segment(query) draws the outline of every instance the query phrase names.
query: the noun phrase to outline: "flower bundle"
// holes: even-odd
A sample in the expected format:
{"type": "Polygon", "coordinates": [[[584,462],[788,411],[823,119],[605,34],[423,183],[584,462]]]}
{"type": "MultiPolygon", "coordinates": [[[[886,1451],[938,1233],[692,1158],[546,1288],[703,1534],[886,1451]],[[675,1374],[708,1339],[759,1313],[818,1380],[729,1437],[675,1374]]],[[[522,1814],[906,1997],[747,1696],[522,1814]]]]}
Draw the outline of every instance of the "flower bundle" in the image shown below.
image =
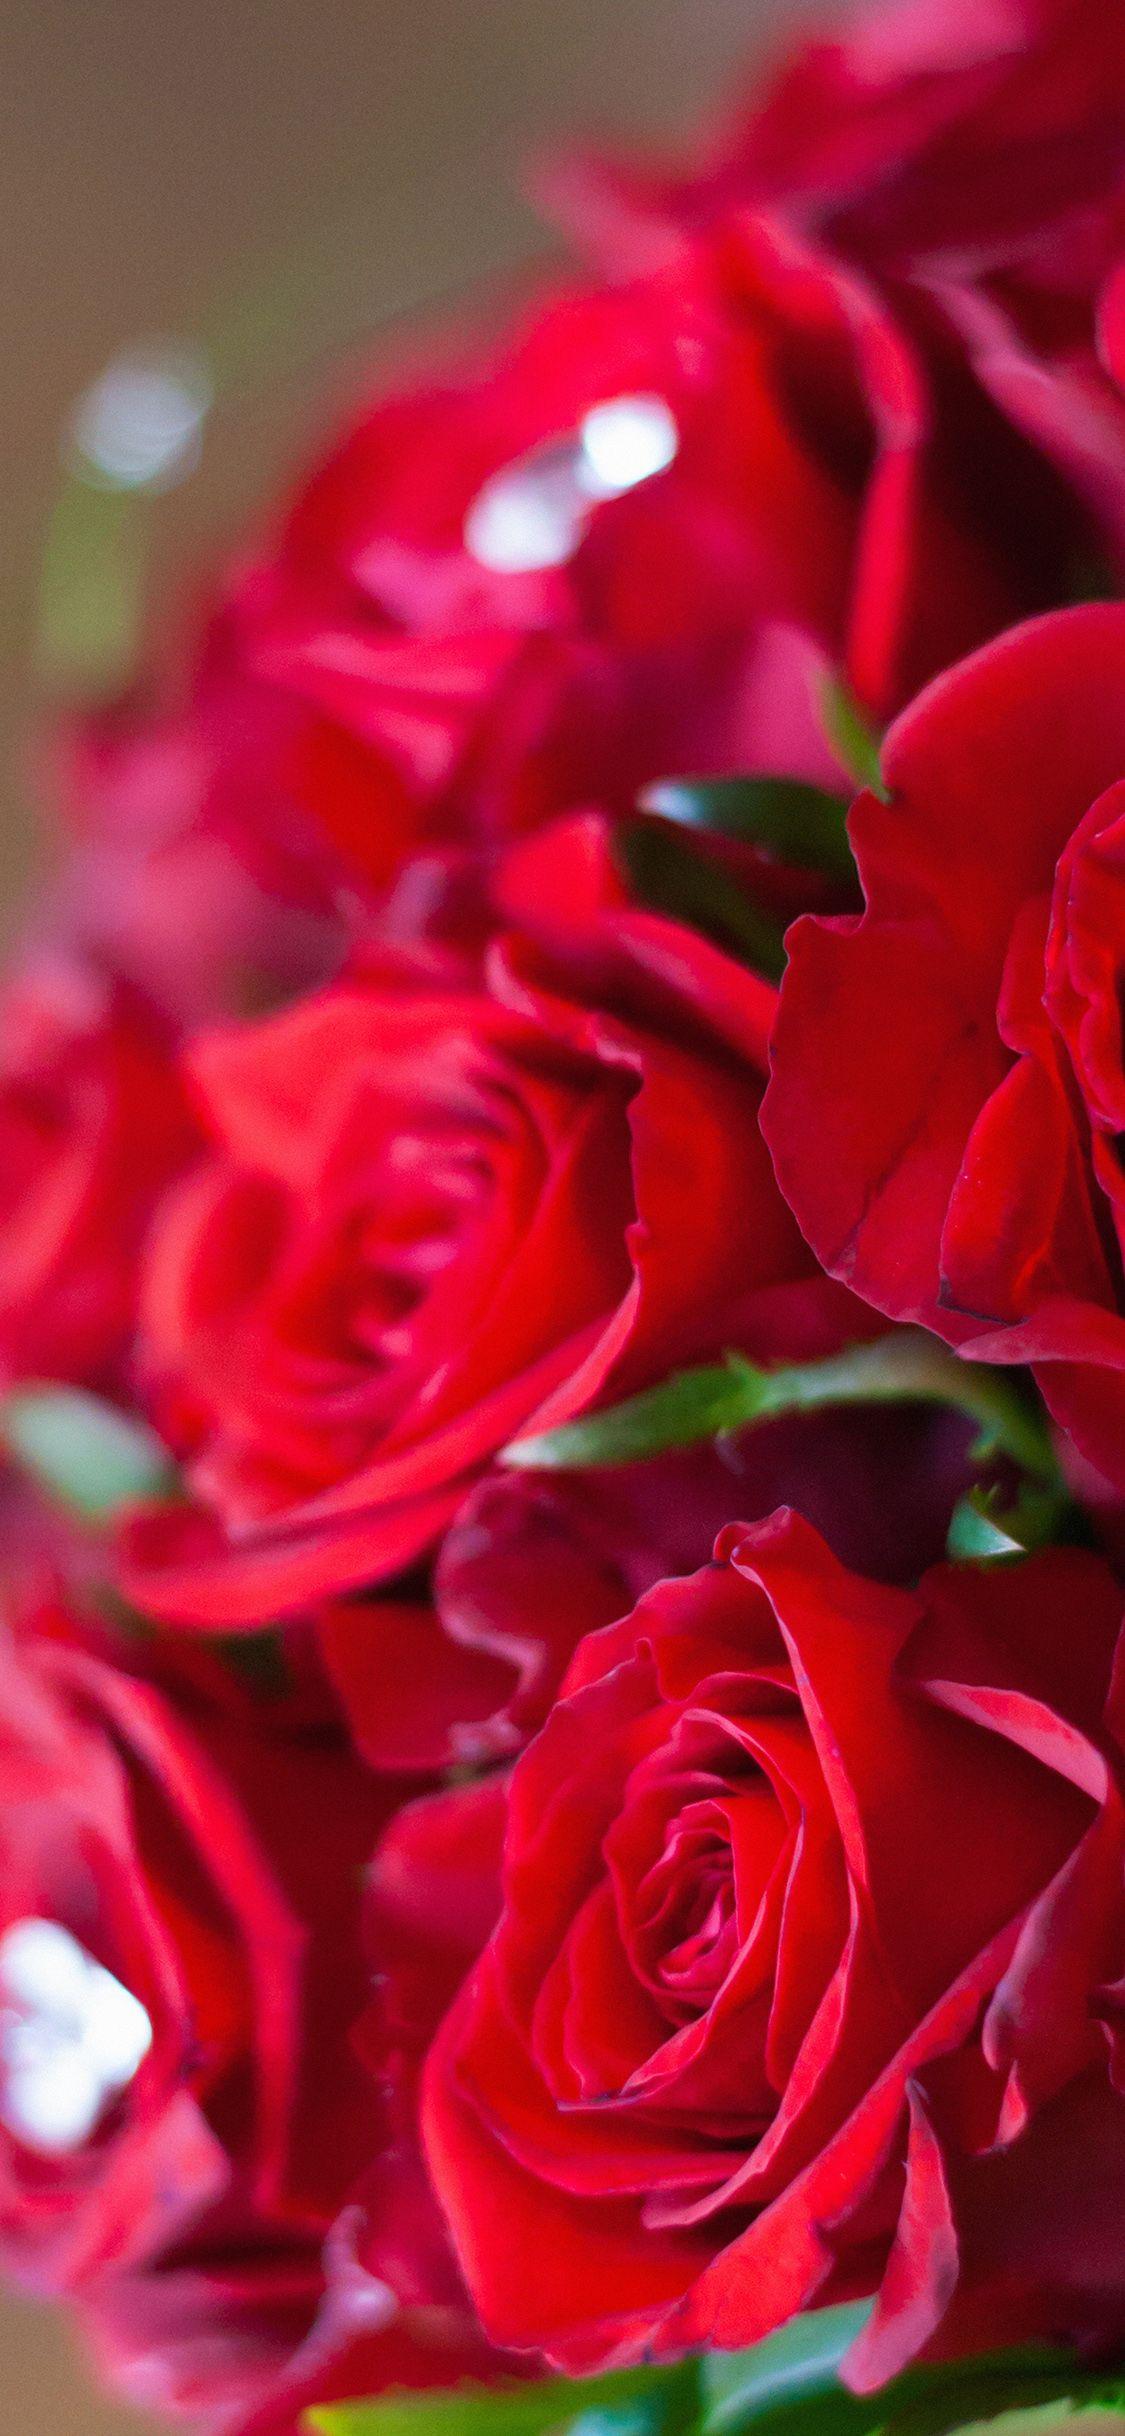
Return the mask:
{"type": "Polygon", "coordinates": [[[440,345],[402,387],[383,385],[222,578],[188,643],[65,724],[50,765],[65,832],[7,978],[0,1015],[0,2260],[25,2287],[66,2295],[102,2365],[134,2399],[223,2436],[577,2430],[584,2436],[943,2430],[1021,2404],[1125,2398],[1125,42],[1108,0],[922,0],[801,48],[689,163],[572,160],[548,182],[586,263],[503,334],[440,345]]]}

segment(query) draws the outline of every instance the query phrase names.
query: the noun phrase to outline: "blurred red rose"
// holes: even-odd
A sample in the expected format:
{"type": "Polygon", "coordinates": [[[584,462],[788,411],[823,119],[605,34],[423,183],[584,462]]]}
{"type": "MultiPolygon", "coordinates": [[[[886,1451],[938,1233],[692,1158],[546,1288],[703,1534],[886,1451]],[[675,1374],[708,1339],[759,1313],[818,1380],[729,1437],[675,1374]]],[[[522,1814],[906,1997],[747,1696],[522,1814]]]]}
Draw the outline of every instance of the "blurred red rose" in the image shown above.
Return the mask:
{"type": "Polygon", "coordinates": [[[880,2291],[875,2315],[848,2362],[854,2383],[877,2383],[919,2352],[1040,2335],[1106,2343],[1125,2333],[1121,2286],[1098,2252],[1108,2212],[1125,2198],[1125,2112],[1106,2029],[1125,1928],[1121,1806],[1105,1714],[1122,1597],[1110,1574],[1089,1556],[1057,1550],[1011,1570],[936,1569],[915,1593],[879,1587],[844,1570],[808,1526],[782,1512],[754,1531],[732,1524],[705,1571],[656,1586],[627,1619],[582,1643],[556,1708],[514,1771],[508,1803],[499,1924],[429,2054],[423,2108],[429,2160],[474,2298],[493,2337],[581,2368],[662,2348],[748,2345],[803,2307],[880,2291]],[[1054,2158],[1058,2105],[1096,2121],[1098,2146],[1072,2161],[1061,2188],[1035,2178],[1035,2157],[1054,2158]]]}
{"type": "MultiPolygon", "coordinates": [[[[848,666],[860,693],[877,709],[892,711],[938,662],[926,653],[926,620],[942,614],[932,545],[951,524],[1006,602],[995,627],[1040,608],[1065,605],[1107,564],[1119,579],[1125,551],[1125,57],[1115,21],[1098,0],[931,0],[929,5],[871,7],[788,59],[688,164],[576,164],[555,178],[556,197],[620,275],[621,267],[680,260],[733,216],[785,230],[809,290],[850,298],[883,362],[883,448],[868,502],[868,547],[858,583],[848,666]]],[[[978,625],[946,623],[944,660],[985,638],[989,597],[977,594],[978,625]]],[[[971,620],[971,590],[949,603],[971,620]]]]}
{"type": "Polygon", "coordinates": [[[806,1349],[828,1351],[869,1324],[862,1309],[816,1273],[776,1192],[756,1122],[773,990],[696,933],[638,908],[615,870],[603,825],[591,817],[536,843],[507,868],[500,904],[519,924],[476,961],[371,948],[340,983],[265,1023],[199,1041],[192,1060],[196,1099],[214,1154],[164,1209],[148,1270],[142,1333],[155,1410],[172,1442],[184,1449],[197,1505],[139,1518],[126,1547],[126,1581],[141,1604],[191,1621],[256,1623],[352,1586],[391,1577],[430,1548],[471,1484],[506,1441],[663,1378],[672,1367],[739,1344],[764,1356],[789,1349],[796,1300],[806,1349]]]}
{"type": "Polygon", "coordinates": [[[65,939],[138,992],[174,1031],[226,1015],[251,1014],[326,976],[339,956],[344,935],[338,862],[285,790],[284,765],[295,715],[275,690],[253,683],[237,644],[232,621],[220,606],[207,611],[191,649],[136,682],[129,694],[60,724],[44,760],[43,783],[50,815],[66,843],[38,909],[38,929],[65,939]]]}
{"type": "Polygon", "coordinates": [[[869,375],[845,315],[786,316],[771,294],[777,276],[734,231],[667,278],[553,296],[517,329],[379,397],[305,486],[283,527],[233,581],[228,614],[251,683],[271,682],[293,718],[282,781],[339,849],[343,869],[381,893],[412,849],[443,838],[490,847],[592,799],[627,811],[641,783],[670,771],[784,767],[831,780],[839,772],[819,730],[813,683],[846,620],[856,520],[862,511],[869,375]]]}
{"type": "MultiPolygon", "coordinates": [[[[880,0],[783,56],[770,80],[757,68],[749,95],[687,159],[627,162],[574,155],[571,184],[556,187],[560,202],[569,194],[581,228],[600,227],[617,263],[623,252],[661,257],[681,229],[703,230],[731,210],[783,207],[794,222],[907,279],[922,272],[989,276],[1055,260],[1051,238],[1065,220],[1109,236],[1122,195],[1125,149],[1121,112],[1125,74],[1113,22],[1090,0],[928,0],[880,0]]],[[[1076,298],[1086,256],[1072,263],[1076,298]]]]}
{"type": "Polygon", "coordinates": [[[1099,567],[1125,565],[1125,412],[1118,270],[1125,230],[1125,86],[1115,25],[1097,0],[949,0],[936,10],[870,18],[797,56],[700,165],[683,173],[591,171],[555,182],[583,230],[604,242],[613,282],[551,296],[496,345],[456,348],[377,398],[303,487],[285,522],[232,581],[228,618],[251,690],[270,684],[285,705],[278,792],[303,803],[351,872],[381,891],[412,847],[439,836],[493,843],[591,797],[619,809],[645,780],[683,770],[830,770],[809,690],[823,656],[842,665],[870,711],[887,716],[940,667],[1023,614],[1067,603],[1099,567]]]}
{"type": "Polygon", "coordinates": [[[165,1031],[133,993],[89,964],[43,949],[9,980],[0,1002],[0,1382],[46,1376],[103,1386],[116,1383],[131,1338],[140,1250],[160,1192],[195,1149],[195,1139],[165,1031]]]}
{"type": "Polygon", "coordinates": [[[274,2242],[255,2255],[237,2233],[225,2255],[219,2241],[195,2251],[189,2242],[163,2262],[158,2275],[127,2271],[76,2295],[78,2323],[99,2372],[137,2407],[205,2428],[208,2436],[308,2436],[305,2414],[312,2406],[402,2388],[451,2386],[496,2375],[499,2364],[465,2307],[400,2308],[388,2287],[348,2256],[346,2222],[329,2236],[323,2261],[311,2249],[274,2242]]]}
{"type": "Polygon", "coordinates": [[[938,681],[889,732],[883,762],[890,802],[860,797],[850,825],[868,906],[861,918],[799,923],[791,932],[765,1120],[779,1179],[819,1260],[872,1303],[900,1319],[919,1319],[980,1359],[1033,1364],[1052,1410],[1100,1472],[1125,1487],[1125,1193],[1120,1154],[1125,1107],[1121,1041],[1121,928],[1117,907],[1125,861],[1125,608],[1110,604],[1075,610],[1016,631],[938,681]]]}
{"type": "MultiPolygon", "coordinates": [[[[162,1691],[89,1653],[81,1624],[54,1610],[37,1613],[0,1647],[0,2249],[5,2271],[35,2292],[69,2291],[94,2329],[99,2349],[143,2398],[207,2405],[217,2425],[266,2394],[318,2323],[326,2289],[322,2247],[360,2167],[380,2145],[380,2099],[350,2040],[369,1993],[360,1919],[363,1863],[397,1796],[364,1773],[337,1726],[292,1732],[162,1691]]],[[[386,2289],[359,2295],[346,2328],[333,2299],[335,2339],[395,2314],[386,2289]]]]}
{"type": "Polygon", "coordinates": [[[69,915],[109,933],[161,997],[210,1013],[324,967],[342,917],[385,893],[412,852],[439,842],[490,848],[590,799],[626,811],[645,782],[675,773],[778,769],[838,780],[814,695],[827,666],[841,666],[871,714],[889,716],[941,667],[1020,616],[1063,604],[1125,568],[1125,88],[1115,25],[1097,0],[945,0],[936,10],[871,16],[799,54],[713,150],[687,173],[590,171],[561,182],[577,217],[609,250],[611,280],[552,292],[498,339],[452,342],[381,390],[230,575],[187,678],[171,670],[150,698],[86,725],[66,783],[91,901],[69,915]],[[200,956],[186,959],[166,912],[172,882],[199,920],[200,956]]]}

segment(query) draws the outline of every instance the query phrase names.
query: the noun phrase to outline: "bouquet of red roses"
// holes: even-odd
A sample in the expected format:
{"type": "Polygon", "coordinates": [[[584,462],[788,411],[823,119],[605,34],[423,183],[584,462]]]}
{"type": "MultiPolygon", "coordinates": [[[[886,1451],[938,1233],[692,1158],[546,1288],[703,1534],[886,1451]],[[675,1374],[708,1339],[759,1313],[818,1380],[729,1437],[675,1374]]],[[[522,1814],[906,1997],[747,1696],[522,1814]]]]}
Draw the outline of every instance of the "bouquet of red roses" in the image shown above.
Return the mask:
{"type": "Polygon", "coordinates": [[[218,584],[190,642],[63,726],[51,762],[65,832],[6,983],[0,1026],[0,2255],[12,2278],[67,2299],[106,2370],[135,2399],[226,2436],[476,2436],[940,2433],[1027,2404],[1125,2406],[1125,46],[1113,0],[923,0],[806,46],[687,164],[571,160],[548,184],[588,263],[499,336],[437,344],[401,388],[384,385],[218,584]]]}

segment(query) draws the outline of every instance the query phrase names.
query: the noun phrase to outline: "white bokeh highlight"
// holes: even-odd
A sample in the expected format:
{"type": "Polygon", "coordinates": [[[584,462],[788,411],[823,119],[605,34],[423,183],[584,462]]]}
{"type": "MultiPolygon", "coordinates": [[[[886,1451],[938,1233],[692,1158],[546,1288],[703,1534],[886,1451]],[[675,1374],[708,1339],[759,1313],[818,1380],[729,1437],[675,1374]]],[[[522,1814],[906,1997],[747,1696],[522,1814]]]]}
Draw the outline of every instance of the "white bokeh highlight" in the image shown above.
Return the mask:
{"type": "Polygon", "coordinates": [[[151,347],[118,356],[80,397],[71,417],[67,440],[71,467],[86,479],[110,488],[129,491],[162,491],[185,477],[198,461],[203,425],[214,395],[210,378],[200,360],[180,347],[151,347]]]}
{"type": "Polygon", "coordinates": [[[63,2156],[79,2150],[96,2130],[107,2109],[133,2079],[152,2044],[152,2026],[145,2007],[58,1922],[32,1916],[10,1925],[0,1938],[0,2121],[22,2144],[44,2156],[63,2156]]]}
{"type": "Polygon", "coordinates": [[[591,512],[601,503],[623,495],[668,469],[679,451],[679,429],[672,410],[660,396],[637,393],[602,401],[589,410],[574,434],[546,443],[499,471],[484,484],[469,508],[464,525],[465,549],[489,572],[503,574],[535,573],[566,564],[581,544],[591,512]]]}

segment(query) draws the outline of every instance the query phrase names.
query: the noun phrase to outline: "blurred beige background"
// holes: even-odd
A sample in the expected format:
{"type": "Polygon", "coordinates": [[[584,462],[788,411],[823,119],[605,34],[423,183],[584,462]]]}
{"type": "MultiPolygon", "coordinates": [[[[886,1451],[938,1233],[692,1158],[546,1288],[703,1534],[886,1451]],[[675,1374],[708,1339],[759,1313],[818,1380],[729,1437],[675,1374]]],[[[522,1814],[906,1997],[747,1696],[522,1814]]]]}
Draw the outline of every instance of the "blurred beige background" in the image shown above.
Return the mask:
{"type": "MultiPolygon", "coordinates": [[[[29,860],[32,829],[24,767],[36,693],[30,646],[45,524],[59,486],[60,438],[75,400],[123,346],[195,329],[225,295],[277,294],[279,274],[334,229],[346,230],[347,279],[334,281],[341,306],[378,321],[498,274],[544,243],[518,192],[520,158],[570,128],[675,129],[705,105],[736,61],[793,10],[793,0],[58,0],[0,0],[0,332],[0,484],[0,888],[5,929],[29,860]]],[[[296,379],[213,420],[199,471],[153,512],[161,587],[176,584],[217,534],[243,520],[316,423],[311,385],[296,379]]],[[[90,2394],[51,2315],[12,2304],[0,2309],[0,2436],[101,2436],[130,2424],[90,2394]]]]}

